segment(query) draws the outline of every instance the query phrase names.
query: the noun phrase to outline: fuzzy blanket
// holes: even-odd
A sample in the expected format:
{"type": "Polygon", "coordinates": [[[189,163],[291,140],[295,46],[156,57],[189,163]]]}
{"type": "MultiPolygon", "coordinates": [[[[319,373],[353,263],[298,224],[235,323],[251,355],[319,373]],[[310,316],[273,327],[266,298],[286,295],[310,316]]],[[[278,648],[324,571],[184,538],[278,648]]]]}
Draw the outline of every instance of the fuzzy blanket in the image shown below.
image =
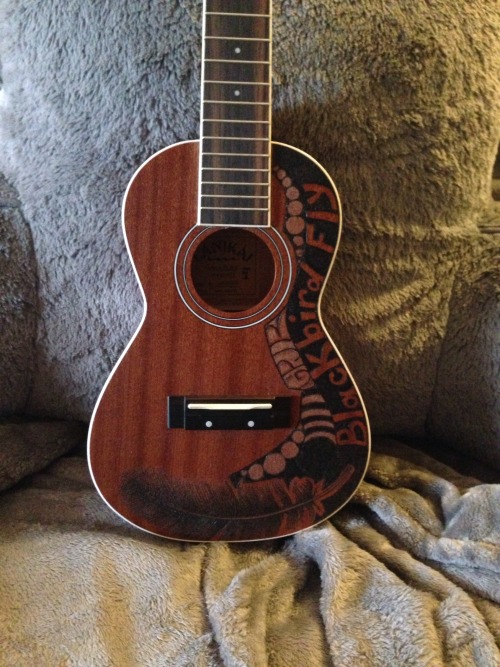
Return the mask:
{"type": "MultiPolygon", "coordinates": [[[[351,503],[329,522],[278,542],[242,545],[174,543],[142,533],[124,524],[101,500],[92,486],[84,457],[63,457],[19,487],[0,495],[0,667],[104,667],[301,667],[305,665],[347,667],[499,667],[500,659],[500,485],[479,483],[396,441],[378,441],[366,480],[351,503]]],[[[40,439],[71,438],[74,444],[84,436],[71,425],[38,425],[40,439]]]]}

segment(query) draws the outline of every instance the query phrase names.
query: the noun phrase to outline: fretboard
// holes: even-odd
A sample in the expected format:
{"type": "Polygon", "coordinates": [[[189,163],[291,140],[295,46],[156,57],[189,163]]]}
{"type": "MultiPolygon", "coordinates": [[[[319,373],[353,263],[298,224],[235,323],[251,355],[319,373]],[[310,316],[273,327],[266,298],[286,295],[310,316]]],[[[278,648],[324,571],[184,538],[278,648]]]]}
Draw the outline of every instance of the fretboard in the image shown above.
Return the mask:
{"type": "Polygon", "coordinates": [[[204,32],[203,47],[200,182],[200,223],[218,225],[265,225],[269,224],[271,102],[271,0],[204,0],[204,32]]]}

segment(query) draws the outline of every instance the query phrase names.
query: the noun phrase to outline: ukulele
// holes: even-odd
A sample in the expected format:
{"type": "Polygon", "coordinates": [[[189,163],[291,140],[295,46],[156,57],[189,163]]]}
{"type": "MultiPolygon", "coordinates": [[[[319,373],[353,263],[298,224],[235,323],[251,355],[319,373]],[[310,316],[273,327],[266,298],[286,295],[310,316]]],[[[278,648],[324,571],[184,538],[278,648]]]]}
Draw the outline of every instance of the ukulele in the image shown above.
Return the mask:
{"type": "Polygon", "coordinates": [[[203,15],[201,139],[174,144],[154,154],[135,173],[127,189],[123,209],[124,235],[145,303],[141,324],[106,382],[92,416],[89,438],[89,463],[94,482],[103,499],[125,520],[146,531],[172,539],[194,541],[251,541],[287,536],[324,520],[347,503],[365,475],[370,449],[369,427],[362,398],[344,362],[323,325],[320,304],[339,240],[342,216],[337,191],[327,172],[305,152],[271,140],[271,0],[204,0],[203,15]]]}

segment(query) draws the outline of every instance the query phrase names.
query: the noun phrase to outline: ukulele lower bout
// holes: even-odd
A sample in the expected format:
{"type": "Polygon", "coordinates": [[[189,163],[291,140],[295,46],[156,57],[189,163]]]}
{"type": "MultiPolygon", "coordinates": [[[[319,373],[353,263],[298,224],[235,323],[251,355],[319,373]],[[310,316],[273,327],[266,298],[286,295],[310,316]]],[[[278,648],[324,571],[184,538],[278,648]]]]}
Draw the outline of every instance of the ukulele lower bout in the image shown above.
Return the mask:
{"type": "Polygon", "coordinates": [[[369,427],[362,400],[349,371],[321,323],[320,301],[339,239],[340,213],[336,190],[324,170],[306,154],[282,144],[273,144],[273,168],[270,227],[230,226],[196,225],[198,200],[198,142],[185,142],[161,151],[143,165],[128,187],[124,208],[124,224],[127,243],[147,305],[143,321],[105,385],[93,415],[89,440],[89,461],[96,486],[107,503],[126,520],[147,531],[174,539],[197,541],[221,540],[238,541],[266,539],[291,534],[324,520],[347,502],[364,476],[370,449],[369,427]]]}

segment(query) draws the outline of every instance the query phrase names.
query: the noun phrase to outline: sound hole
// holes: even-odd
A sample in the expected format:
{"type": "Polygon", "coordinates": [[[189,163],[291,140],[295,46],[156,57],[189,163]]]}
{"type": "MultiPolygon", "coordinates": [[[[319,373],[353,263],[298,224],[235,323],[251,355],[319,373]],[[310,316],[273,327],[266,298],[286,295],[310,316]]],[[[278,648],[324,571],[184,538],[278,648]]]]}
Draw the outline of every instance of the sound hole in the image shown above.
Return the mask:
{"type": "Polygon", "coordinates": [[[275,275],[274,259],[267,245],[260,237],[245,229],[233,228],[226,228],[208,235],[201,242],[194,253],[191,265],[191,275],[194,287],[201,298],[210,306],[224,312],[242,312],[254,307],[262,301],[271,289],[275,275]]]}

